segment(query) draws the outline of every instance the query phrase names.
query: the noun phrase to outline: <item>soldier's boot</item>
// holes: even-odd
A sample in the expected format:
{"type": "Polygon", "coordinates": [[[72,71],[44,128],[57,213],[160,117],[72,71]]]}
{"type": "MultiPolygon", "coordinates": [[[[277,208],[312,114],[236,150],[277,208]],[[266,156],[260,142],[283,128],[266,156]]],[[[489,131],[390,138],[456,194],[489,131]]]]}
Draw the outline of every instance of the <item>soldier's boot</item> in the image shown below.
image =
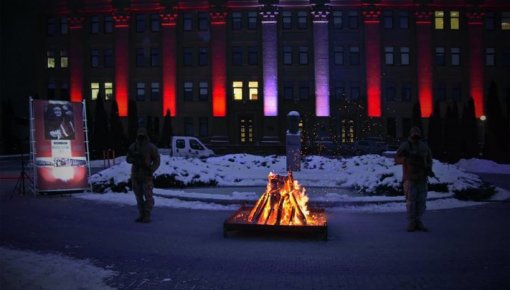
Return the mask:
{"type": "Polygon", "coordinates": [[[145,211],[141,222],[146,223],[150,223],[151,221],[151,215],[150,211],[145,211]]]}
{"type": "Polygon", "coordinates": [[[135,222],[140,223],[143,221],[144,217],[144,213],[145,212],[141,211],[140,210],[139,215],[137,219],[135,219],[135,222]]]}
{"type": "Polygon", "coordinates": [[[417,221],[416,226],[416,228],[418,231],[427,232],[429,231],[427,227],[425,227],[423,223],[421,221],[417,221]]]}
{"type": "Polygon", "coordinates": [[[410,221],[408,225],[406,230],[408,231],[406,232],[413,232],[417,230],[417,225],[415,221],[410,221]]]}

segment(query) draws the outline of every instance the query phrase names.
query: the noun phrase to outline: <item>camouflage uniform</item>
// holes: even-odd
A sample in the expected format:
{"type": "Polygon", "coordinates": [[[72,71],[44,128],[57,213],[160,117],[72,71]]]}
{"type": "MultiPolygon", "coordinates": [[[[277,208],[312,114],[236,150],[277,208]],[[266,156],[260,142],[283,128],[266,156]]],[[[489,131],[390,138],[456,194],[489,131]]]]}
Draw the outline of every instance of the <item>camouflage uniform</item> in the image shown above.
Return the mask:
{"type": "Polygon", "coordinates": [[[154,205],[153,192],[153,173],[156,171],[160,164],[160,158],[158,148],[153,144],[150,141],[146,131],[144,128],[139,128],[137,134],[137,140],[130,145],[126,159],[128,163],[132,164],[131,175],[132,187],[135,194],[139,213],[139,217],[135,220],[138,222],[150,222],[151,211],[154,205]]]}

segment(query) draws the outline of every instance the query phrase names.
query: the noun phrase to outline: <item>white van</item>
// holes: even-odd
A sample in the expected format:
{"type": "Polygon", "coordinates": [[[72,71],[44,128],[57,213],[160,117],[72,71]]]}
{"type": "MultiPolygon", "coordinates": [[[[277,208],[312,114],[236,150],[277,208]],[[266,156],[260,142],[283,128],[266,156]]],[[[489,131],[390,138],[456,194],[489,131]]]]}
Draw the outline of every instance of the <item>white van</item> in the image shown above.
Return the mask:
{"type": "Polygon", "coordinates": [[[206,157],[213,156],[214,152],[205,146],[198,138],[189,136],[173,136],[170,145],[170,155],[178,157],[206,157]]]}

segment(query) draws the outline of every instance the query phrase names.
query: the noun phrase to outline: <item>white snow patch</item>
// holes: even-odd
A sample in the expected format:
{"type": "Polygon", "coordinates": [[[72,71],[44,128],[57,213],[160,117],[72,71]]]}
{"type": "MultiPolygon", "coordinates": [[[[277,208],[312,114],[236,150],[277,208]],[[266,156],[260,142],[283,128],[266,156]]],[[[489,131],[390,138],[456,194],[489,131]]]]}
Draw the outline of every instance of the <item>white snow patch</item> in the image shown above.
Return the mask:
{"type": "Polygon", "coordinates": [[[490,160],[478,159],[475,158],[471,159],[461,159],[456,165],[464,171],[480,173],[493,173],[506,174],[510,174],[510,164],[500,164],[490,160]]]}

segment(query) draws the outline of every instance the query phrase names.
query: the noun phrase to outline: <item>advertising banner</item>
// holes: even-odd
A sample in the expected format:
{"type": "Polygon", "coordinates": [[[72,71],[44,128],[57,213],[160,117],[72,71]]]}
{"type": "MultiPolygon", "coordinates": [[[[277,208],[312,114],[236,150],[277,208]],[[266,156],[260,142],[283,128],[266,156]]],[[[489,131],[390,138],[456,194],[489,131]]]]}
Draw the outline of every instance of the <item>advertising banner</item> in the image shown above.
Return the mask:
{"type": "Polygon", "coordinates": [[[88,175],[87,150],[85,140],[83,104],[74,102],[46,100],[32,100],[32,125],[33,150],[35,165],[35,186],[38,191],[62,191],[88,189],[88,175]]]}

